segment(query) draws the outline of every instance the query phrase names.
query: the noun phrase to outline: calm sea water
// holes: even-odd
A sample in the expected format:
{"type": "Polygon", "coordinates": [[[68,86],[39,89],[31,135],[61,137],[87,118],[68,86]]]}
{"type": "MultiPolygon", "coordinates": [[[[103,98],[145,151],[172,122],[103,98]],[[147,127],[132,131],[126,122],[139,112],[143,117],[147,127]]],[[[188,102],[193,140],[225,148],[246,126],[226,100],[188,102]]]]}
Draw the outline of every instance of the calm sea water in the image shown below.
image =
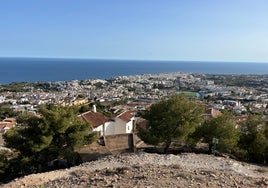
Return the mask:
{"type": "Polygon", "coordinates": [[[80,80],[97,78],[104,79],[108,79],[112,77],[118,76],[143,74],[152,73],[185,72],[212,74],[268,74],[268,63],[246,63],[202,62],[192,62],[180,61],[176,62],[166,61],[145,61],[123,60],[102,60],[68,59],[57,59],[35,58],[0,58],[0,83],[23,82],[48,81],[67,81],[76,79],[80,80]]]}

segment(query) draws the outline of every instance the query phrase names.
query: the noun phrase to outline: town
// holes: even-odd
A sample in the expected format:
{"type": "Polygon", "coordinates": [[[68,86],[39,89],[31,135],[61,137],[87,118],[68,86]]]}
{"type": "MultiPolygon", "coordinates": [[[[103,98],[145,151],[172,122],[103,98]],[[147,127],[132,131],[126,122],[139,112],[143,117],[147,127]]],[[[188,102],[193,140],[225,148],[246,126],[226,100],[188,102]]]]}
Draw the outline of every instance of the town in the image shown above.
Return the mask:
{"type": "Polygon", "coordinates": [[[121,76],[105,80],[98,79],[88,80],[81,80],[50,82],[28,83],[13,83],[5,85],[0,85],[0,104],[4,104],[18,112],[25,111],[35,113],[37,105],[51,103],[64,106],[81,105],[93,102],[115,104],[124,104],[116,108],[135,108],[140,110],[155,102],[161,98],[169,95],[173,93],[182,93],[201,101],[205,104],[218,110],[226,109],[237,114],[256,113],[267,113],[268,95],[268,76],[262,75],[211,75],[184,73],[166,73],[161,74],[150,74],[130,76],[121,76]]]}
{"type": "MultiPolygon", "coordinates": [[[[212,75],[185,73],[164,73],[160,74],[149,74],[129,76],[122,76],[116,77],[106,80],[97,79],[50,82],[24,83],[13,83],[4,85],[0,85],[0,103],[2,107],[12,109],[16,112],[27,112],[36,114],[36,109],[38,105],[51,103],[64,106],[79,106],[86,107],[81,112],[92,111],[89,105],[94,103],[98,108],[102,105],[102,112],[110,117],[114,117],[128,111],[141,111],[146,109],[151,105],[163,97],[168,96],[174,93],[181,93],[200,102],[206,109],[206,115],[213,116],[221,111],[226,110],[236,115],[238,120],[244,120],[247,114],[254,114],[267,115],[268,108],[268,76],[262,75],[212,75]]],[[[0,124],[0,131],[3,133],[16,125],[15,119],[11,117],[2,117],[0,124]]]]}

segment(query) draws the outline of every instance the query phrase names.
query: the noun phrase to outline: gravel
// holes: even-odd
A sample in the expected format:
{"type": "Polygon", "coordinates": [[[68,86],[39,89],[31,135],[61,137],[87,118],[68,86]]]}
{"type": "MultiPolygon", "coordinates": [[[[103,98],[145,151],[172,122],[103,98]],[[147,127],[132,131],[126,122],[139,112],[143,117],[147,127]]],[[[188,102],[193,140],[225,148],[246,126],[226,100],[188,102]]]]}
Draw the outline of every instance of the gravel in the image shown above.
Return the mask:
{"type": "Polygon", "coordinates": [[[229,158],[218,157],[211,155],[189,153],[185,153],[177,155],[167,154],[169,155],[151,154],[141,152],[137,153],[129,154],[110,155],[95,161],[84,163],[78,166],[68,169],[60,170],[44,173],[29,175],[6,184],[2,185],[3,188],[12,187],[69,187],[71,188],[82,187],[148,187],[146,188],[157,187],[268,187],[268,168],[236,161],[229,158]]]}

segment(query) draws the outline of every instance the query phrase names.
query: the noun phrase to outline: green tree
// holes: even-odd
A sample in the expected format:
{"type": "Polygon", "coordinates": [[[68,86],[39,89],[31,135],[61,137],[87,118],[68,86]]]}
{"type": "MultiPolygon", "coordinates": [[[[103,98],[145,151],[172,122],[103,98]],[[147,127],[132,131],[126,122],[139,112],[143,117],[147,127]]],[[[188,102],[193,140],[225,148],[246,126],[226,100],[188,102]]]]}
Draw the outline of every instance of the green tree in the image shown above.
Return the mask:
{"type": "Polygon", "coordinates": [[[17,115],[17,113],[12,110],[14,109],[11,109],[9,104],[0,104],[0,120],[1,120],[7,117],[13,117],[17,115]]]}
{"type": "Polygon", "coordinates": [[[89,104],[88,104],[81,106],[79,109],[79,113],[82,114],[83,113],[91,110],[91,106],[90,108],[89,104]]]}
{"type": "Polygon", "coordinates": [[[5,178],[5,173],[8,167],[8,163],[9,165],[7,157],[3,154],[1,152],[0,157],[0,180],[1,180],[5,178]]]}
{"type": "Polygon", "coordinates": [[[5,142],[7,147],[19,151],[19,155],[13,162],[10,169],[10,173],[14,174],[18,173],[27,174],[36,172],[46,170],[48,163],[54,160],[67,159],[69,166],[79,163],[79,155],[74,151],[75,147],[81,145],[92,142],[96,136],[95,133],[90,132],[90,126],[79,119],[76,112],[78,111],[73,108],[62,107],[51,105],[41,106],[39,110],[40,117],[28,114],[22,114],[18,119],[19,126],[8,131],[4,136],[5,142]]]}
{"type": "Polygon", "coordinates": [[[103,84],[102,82],[97,82],[94,84],[96,87],[96,88],[100,88],[104,85],[103,84]]]}
{"type": "Polygon", "coordinates": [[[214,138],[218,139],[218,142],[216,146],[217,150],[221,152],[228,152],[230,153],[236,149],[237,143],[239,139],[239,132],[237,128],[236,129],[236,124],[234,118],[231,114],[227,113],[223,113],[223,114],[215,118],[212,118],[205,121],[202,125],[197,128],[193,135],[193,137],[197,140],[203,139],[204,142],[209,144],[209,150],[212,151],[212,147],[214,146],[213,139],[214,138]]]}
{"type": "Polygon", "coordinates": [[[264,121],[260,116],[256,115],[250,115],[247,119],[247,120],[242,123],[240,127],[241,133],[239,144],[240,148],[246,151],[247,156],[247,160],[251,161],[252,162],[261,162],[261,163],[265,161],[267,157],[268,143],[268,130],[266,126],[265,125],[264,121]]]}
{"type": "Polygon", "coordinates": [[[145,129],[139,129],[139,137],[147,143],[156,145],[163,143],[165,145],[164,150],[165,154],[167,152],[171,144],[176,141],[181,143],[185,141],[188,137],[195,129],[195,128],[202,120],[201,113],[202,115],[202,109],[193,101],[188,100],[185,96],[176,94],[167,99],[163,99],[156,103],[151,106],[150,110],[144,113],[144,118],[148,120],[148,129],[144,130],[145,129]]]}

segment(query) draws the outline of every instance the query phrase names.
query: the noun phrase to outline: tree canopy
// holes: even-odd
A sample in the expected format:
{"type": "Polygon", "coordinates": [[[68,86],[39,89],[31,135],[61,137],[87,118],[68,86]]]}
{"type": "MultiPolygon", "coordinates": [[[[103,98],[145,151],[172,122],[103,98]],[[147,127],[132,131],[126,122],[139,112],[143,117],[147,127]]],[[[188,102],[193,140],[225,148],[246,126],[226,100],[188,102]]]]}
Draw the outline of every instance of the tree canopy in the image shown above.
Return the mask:
{"type": "Polygon", "coordinates": [[[197,105],[194,101],[189,100],[183,95],[174,94],[168,98],[164,98],[151,106],[150,110],[145,112],[143,116],[148,120],[148,125],[147,129],[140,129],[139,134],[140,138],[147,143],[156,145],[161,143],[165,144],[165,153],[168,150],[172,142],[183,142],[187,139],[189,134],[190,134],[194,131],[196,126],[202,121],[202,108],[197,105]]]}
{"type": "Polygon", "coordinates": [[[0,121],[7,117],[12,117],[16,116],[17,113],[13,111],[15,110],[11,109],[9,104],[2,104],[4,103],[0,104],[0,121]]]}
{"type": "Polygon", "coordinates": [[[51,105],[46,105],[39,108],[40,117],[26,113],[22,114],[18,117],[18,122],[20,126],[14,128],[8,131],[4,136],[5,142],[7,147],[17,150],[19,154],[17,158],[13,160],[13,164],[9,169],[13,174],[18,172],[26,174],[46,170],[48,163],[54,160],[65,159],[70,166],[79,163],[79,155],[74,150],[75,147],[80,145],[92,142],[95,137],[95,134],[90,132],[90,129],[88,124],[79,119],[74,108],[66,107],[62,107],[51,105]]]}
{"type": "Polygon", "coordinates": [[[264,121],[260,116],[256,115],[250,115],[247,119],[246,121],[242,122],[241,127],[240,125],[241,134],[239,142],[239,145],[241,149],[245,150],[246,154],[246,159],[253,162],[260,162],[262,163],[268,160],[268,129],[265,125],[264,121]]]}
{"type": "Polygon", "coordinates": [[[229,152],[233,151],[236,147],[239,139],[239,132],[237,128],[236,129],[236,124],[234,118],[231,114],[226,113],[222,113],[224,114],[217,116],[219,117],[209,119],[205,121],[202,125],[198,127],[193,135],[198,140],[202,138],[204,143],[205,142],[209,144],[209,150],[211,151],[215,143],[213,143],[213,138],[218,140],[217,146],[217,151],[225,152],[229,152]]]}

